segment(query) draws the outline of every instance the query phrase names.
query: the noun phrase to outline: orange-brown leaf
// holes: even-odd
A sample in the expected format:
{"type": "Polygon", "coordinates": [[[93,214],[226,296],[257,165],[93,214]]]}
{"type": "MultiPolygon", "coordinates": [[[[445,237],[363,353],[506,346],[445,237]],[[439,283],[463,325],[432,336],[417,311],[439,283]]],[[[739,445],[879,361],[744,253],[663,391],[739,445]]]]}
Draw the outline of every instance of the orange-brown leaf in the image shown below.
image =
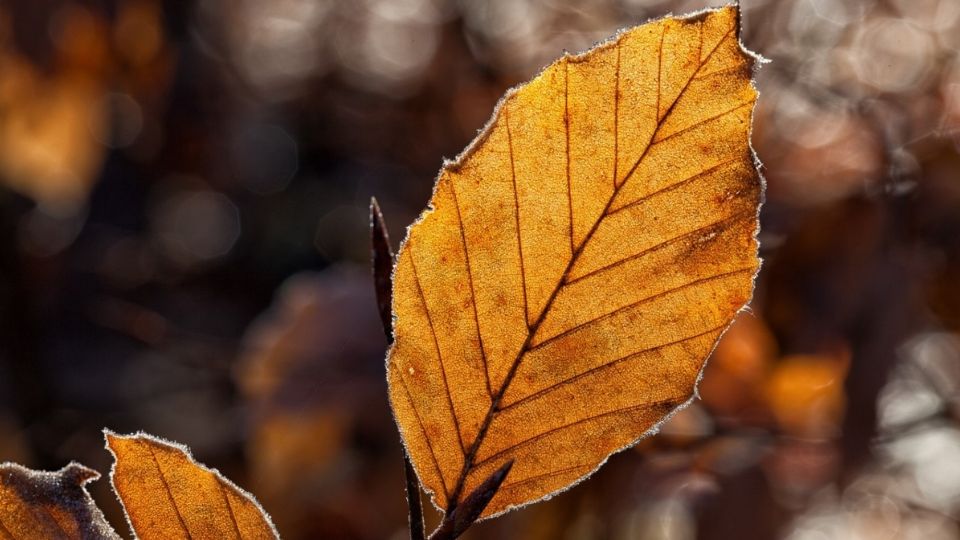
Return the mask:
{"type": "Polygon", "coordinates": [[[483,132],[460,157],[442,168],[428,209],[411,229],[398,256],[394,277],[395,342],[388,359],[389,396],[408,451],[435,504],[450,512],[497,468],[514,459],[512,471],[482,516],[489,516],[548,496],[591,474],[612,453],[631,445],[692,397],[705,359],[726,327],[751,296],[753,279],[759,265],[755,238],[762,185],[749,143],[749,128],[756,92],[750,80],[755,59],[739,44],[737,7],[728,7],[685,18],[666,18],[626,31],[580,56],[564,56],[527,84],[506,94],[483,132]]]}
{"type": "Polygon", "coordinates": [[[11,463],[2,463],[0,467],[0,539],[63,539],[116,540],[120,538],[110,526],[85,489],[86,484],[99,478],[99,473],[76,463],[71,463],[58,472],[39,472],[11,463]]]}
{"type": "Polygon", "coordinates": [[[186,448],[143,434],[122,436],[106,432],[107,444],[115,459],[111,477],[114,488],[125,508],[130,525],[138,537],[143,540],[206,538],[253,540],[280,538],[268,516],[250,494],[242,490],[218,473],[194,461],[186,448]]]}

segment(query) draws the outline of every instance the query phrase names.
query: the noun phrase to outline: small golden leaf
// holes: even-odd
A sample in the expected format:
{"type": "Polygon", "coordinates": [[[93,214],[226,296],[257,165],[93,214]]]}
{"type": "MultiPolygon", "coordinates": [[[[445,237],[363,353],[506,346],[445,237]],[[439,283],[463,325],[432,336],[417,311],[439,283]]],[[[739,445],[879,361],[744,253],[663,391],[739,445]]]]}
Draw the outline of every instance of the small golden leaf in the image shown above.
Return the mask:
{"type": "Polygon", "coordinates": [[[727,7],[684,18],[665,18],[627,31],[581,55],[562,57],[530,82],[506,94],[486,128],[456,161],[443,165],[428,209],[410,230],[398,257],[394,275],[395,342],[388,357],[389,396],[409,454],[435,503],[449,513],[492,473],[512,459],[513,469],[483,514],[483,518],[548,496],[590,475],[613,453],[631,445],[692,398],[706,357],[737,312],[748,302],[759,263],[755,238],[762,184],[749,143],[749,129],[756,92],[750,79],[756,58],[739,45],[737,7],[727,7]]]}
{"type": "Polygon", "coordinates": [[[88,483],[99,478],[99,473],[76,463],[71,463],[58,472],[39,472],[11,463],[2,463],[0,467],[0,538],[119,540],[120,538],[107,522],[84,487],[88,483]]]}
{"type": "Polygon", "coordinates": [[[256,539],[275,539],[279,536],[266,513],[249,493],[242,490],[218,473],[194,461],[186,448],[143,434],[124,436],[106,432],[107,446],[114,456],[115,462],[111,475],[113,485],[127,513],[128,520],[137,537],[144,540],[206,538],[251,540],[256,539]]]}

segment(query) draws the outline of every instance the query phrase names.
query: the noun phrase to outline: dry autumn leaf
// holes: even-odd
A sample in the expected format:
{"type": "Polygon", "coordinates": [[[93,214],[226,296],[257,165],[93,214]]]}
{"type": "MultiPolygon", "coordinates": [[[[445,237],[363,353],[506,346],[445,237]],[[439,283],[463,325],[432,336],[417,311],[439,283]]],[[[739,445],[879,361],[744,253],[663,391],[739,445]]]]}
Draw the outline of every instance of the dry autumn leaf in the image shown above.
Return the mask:
{"type": "Polygon", "coordinates": [[[398,256],[394,276],[395,342],[388,356],[389,396],[409,454],[434,503],[450,516],[490,474],[513,461],[511,472],[481,516],[486,517],[550,496],[591,474],[613,453],[632,445],[692,398],[704,361],[731,320],[750,298],[759,262],[755,237],[762,184],[749,143],[749,128],[756,92],[750,79],[756,58],[738,43],[738,8],[728,7],[683,18],[665,18],[627,31],[579,56],[565,55],[530,82],[506,94],[486,128],[462,155],[442,168],[428,209],[410,230],[398,256]]]}
{"type": "MultiPolygon", "coordinates": [[[[143,540],[206,538],[250,540],[280,538],[269,518],[253,497],[213,470],[195,462],[186,448],[145,434],[122,436],[106,431],[107,446],[116,459],[110,478],[136,537],[143,540]]],[[[37,472],[12,463],[0,464],[0,539],[63,539],[116,540],[120,538],[105,520],[84,486],[100,477],[99,473],[74,462],[56,472],[37,472]]]]}
{"type": "Polygon", "coordinates": [[[84,486],[100,477],[97,472],[73,462],[57,472],[45,472],[33,471],[16,464],[4,463],[0,465],[0,539],[60,539],[119,540],[120,538],[106,521],[102,513],[96,506],[84,486]]]}
{"type": "Polygon", "coordinates": [[[115,462],[111,475],[113,486],[125,509],[132,529],[141,540],[206,538],[251,540],[280,538],[266,514],[252,496],[239,488],[218,473],[197,463],[186,448],[143,434],[122,436],[107,432],[107,446],[114,455],[115,462]]]}

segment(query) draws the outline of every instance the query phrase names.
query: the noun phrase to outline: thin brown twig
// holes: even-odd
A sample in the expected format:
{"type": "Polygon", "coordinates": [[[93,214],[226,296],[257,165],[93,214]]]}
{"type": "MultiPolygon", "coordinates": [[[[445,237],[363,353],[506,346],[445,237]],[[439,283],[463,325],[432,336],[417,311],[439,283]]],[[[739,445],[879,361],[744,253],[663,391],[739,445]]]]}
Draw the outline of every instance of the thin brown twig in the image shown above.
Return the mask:
{"type": "MultiPolygon", "coordinates": [[[[390,345],[393,341],[392,308],[392,285],[391,276],[394,258],[390,244],[388,231],[378,204],[375,198],[371,198],[370,208],[371,230],[371,260],[378,307],[385,335],[390,345]]],[[[411,540],[424,540],[425,533],[422,504],[417,476],[405,448],[404,450],[404,468],[406,484],[406,495],[409,512],[409,528],[411,540]]]]}

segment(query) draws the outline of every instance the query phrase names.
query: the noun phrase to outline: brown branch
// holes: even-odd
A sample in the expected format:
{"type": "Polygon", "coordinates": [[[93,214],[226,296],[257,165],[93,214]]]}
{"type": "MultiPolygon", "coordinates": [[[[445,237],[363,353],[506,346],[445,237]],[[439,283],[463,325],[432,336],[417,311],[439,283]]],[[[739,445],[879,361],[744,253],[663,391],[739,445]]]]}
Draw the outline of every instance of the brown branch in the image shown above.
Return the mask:
{"type": "MultiPolygon", "coordinates": [[[[375,198],[371,198],[370,208],[371,230],[371,260],[377,301],[381,320],[388,344],[393,344],[392,308],[392,285],[391,276],[394,258],[390,244],[388,231],[378,204],[375,198]]],[[[418,480],[408,454],[404,448],[404,468],[406,484],[406,494],[409,512],[409,528],[411,540],[424,540],[425,534],[422,505],[418,480]]]]}

